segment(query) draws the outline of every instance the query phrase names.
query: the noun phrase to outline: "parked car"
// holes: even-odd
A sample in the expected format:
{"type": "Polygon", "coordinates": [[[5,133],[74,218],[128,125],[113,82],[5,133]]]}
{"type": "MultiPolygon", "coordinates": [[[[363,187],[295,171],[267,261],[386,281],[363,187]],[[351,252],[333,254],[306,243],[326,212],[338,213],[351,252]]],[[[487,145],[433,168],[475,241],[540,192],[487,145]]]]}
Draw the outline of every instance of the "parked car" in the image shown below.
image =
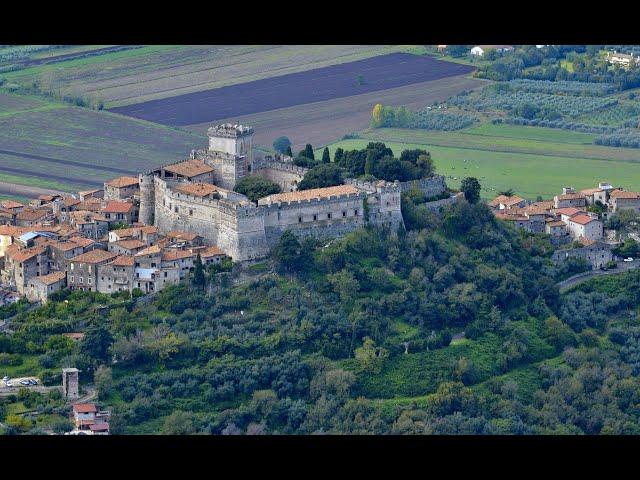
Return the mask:
{"type": "Polygon", "coordinates": [[[623,260],[625,262],[632,262],[635,260],[631,257],[628,257],[623,260]]]}
{"type": "Polygon", "coordinates": [[[28,382],[29,380],[30,385],[38,385],[38,384],[37,380],[33,379],[29,379],[28,382]]]}
{"type": "Polygon", "coordinates": [[[30,385],[30,382],[27,380],[21,380],[20,383],[21,385],[28,386],[30,385]]]}
{"type": "Polygon", "coordinates": [[[5,375],[2,379],[2,381],[7,382],[10,380],[10,377],[6,376],[5,375]]]}
{"type": "Polygon", "coordinates": [[[8,381],[7,383],[6,381],[6,386],[8,387],[12,387],[14,386],[12,382],[8,381]]]}

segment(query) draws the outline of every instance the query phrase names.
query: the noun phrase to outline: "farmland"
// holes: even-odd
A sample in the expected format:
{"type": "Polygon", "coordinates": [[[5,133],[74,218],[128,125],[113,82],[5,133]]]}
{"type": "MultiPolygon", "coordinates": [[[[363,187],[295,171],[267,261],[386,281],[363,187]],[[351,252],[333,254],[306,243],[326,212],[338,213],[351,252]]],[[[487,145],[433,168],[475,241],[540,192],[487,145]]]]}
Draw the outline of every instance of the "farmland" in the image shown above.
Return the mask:
{"type": "MultiPolygon", "coordinates": [[[[47,101],[34,97],[0,94],[0,182],[57,190],[74,190],[80,187],[101,184],[104,180],[127,173],[133,173],[186,156],[191,149],[206,142],[206,136],[178,130],[106,112],[99,112],[47,101]]],[[[13,193],[5,186],[0,191],[8,194],[13,193]]],[[[22,190],[21,195],[28,194],[22,190]]]]}
{"type": "Polygon", "coordinates": [[[403,149],[422,148],[431,152],[438,172],[446,175],[450,186],[457,187],[461,178],[468,176],[476,176],[483,186],[482,197],[491,199],[498,191],[513,188],[515,192],[533,200],[539,195],[549,198],[561,190],[562,186],[569,185],[579,188],[585,188],[604,180],[636,190],[640,184],[640,155],[636,149],[611,148],[588,145],[591,135],[534,127],[497,126],[484,124],[470,129],[454,132],[429,132],[416,130],[380,129],[362,133],[358,139],[343,140],[329,145],[331,155],[338,146],[344,149],[363,148],[370,141],[384,141],[398,155],[403,149]]]}
{"type": "Polygon", "coordinates": [[[232,116],[238,116],[373,92],[470,73],[472,68],[462,65],[439,61],[431,57],[400,53],[396,53],[368,59],[228,86],[216,89],[111,109],[115,112],[169,125],[182,126],[223,119],[232,116]]]}
{"type": "Polygon", "coordinates": [[[297,45],[271,46],[266,45],[184,46],[160,45],[129,49],[55,63],[39,65],[1,74],[7,82],[29,86],[36,81],[42,90],[104,101],[107,108],[171,97],[241,83],[353,61],[404,50],[407,47],[397,46],[297,45]]]}
{"type": "MultiPolygon", "coordinates": [[[[368,127],[373,106],[377,103],[396,106],[405,105],[411,108],[419,109],[436,101],[441,101],[458,92],[482,86],[486,82],[464,76],[456,76],[447,78],[347,97],[246,115],[224,118],[221,122],[239,122],[253,126],[255,130],[254,145],[271,148],[273,140],[282,134],[288,136],[292,142],[294,149],[302,149],[307,142],[317,146],[329,143],[341,138],[346,134],[362,130],[368,127]]],[[[186,127],[204,136],[210,122],[186,127]]]]}

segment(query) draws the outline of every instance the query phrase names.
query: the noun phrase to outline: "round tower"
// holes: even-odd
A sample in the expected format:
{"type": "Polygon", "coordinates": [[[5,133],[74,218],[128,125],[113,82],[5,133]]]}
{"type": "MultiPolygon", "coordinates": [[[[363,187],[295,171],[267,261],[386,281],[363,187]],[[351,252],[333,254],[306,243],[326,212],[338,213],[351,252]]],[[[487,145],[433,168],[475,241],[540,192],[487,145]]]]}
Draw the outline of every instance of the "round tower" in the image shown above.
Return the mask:
{"type": "Polygon", "coordinates": [[[153,225],[155,210],[155,191],[154,176],[153,172],[148,172],[139,174],[140,200],[139,217],[139,221],[147,225],[153,225]]]}

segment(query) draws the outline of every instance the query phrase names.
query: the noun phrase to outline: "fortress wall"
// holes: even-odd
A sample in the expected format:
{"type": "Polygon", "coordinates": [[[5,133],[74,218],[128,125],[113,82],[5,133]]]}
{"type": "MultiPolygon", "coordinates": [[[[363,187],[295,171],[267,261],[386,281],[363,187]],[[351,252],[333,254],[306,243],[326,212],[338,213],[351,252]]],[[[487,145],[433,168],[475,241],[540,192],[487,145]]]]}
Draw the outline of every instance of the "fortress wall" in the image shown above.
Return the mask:
{"type": "Polygon", "coordinates": [[[262,212],[252,205],[242,206],[230,201],[222,199],[206,199],[172,191],[167,187],[168,183],[156,178],[155,224],[161,233],[165,234],[172,230],[178,230],[195,233],[202,236],[208,243],[218,246],[235,261],[239,261],[262,257],[268,253],[264,230],[264,221],[262,212]]]}
{"type": "Polygon", "coordinates": [[[445,177],[441,175],[436,175],[432,177],[405,182],[400,182],[400,187],[403,193],[413,188],[417,188],[423,192],[428,197],[433,197],[441,194],[446,191],[447,187],[445,177]]]}
{"type": "Polygon", "coordinates": [[[331,238],[343,235],[355,229],[365,225],[363,201],[366,197],[362,195],[343,195],[320,200],[316,199],[275,204],[259,207],[265,210],[264,223],[267,241],[270,246],[274,245],[285,230],[290,230],[300,237],[311,236],[318,238],[331,238]]]}

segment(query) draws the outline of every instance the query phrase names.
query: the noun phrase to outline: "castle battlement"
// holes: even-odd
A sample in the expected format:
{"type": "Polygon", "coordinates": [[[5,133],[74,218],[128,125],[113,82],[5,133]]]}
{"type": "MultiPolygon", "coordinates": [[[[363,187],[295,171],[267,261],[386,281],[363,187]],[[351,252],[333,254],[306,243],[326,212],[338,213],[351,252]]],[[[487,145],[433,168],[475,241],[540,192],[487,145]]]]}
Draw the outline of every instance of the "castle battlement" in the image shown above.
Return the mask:
{"type": "Polygon", "coordinates": [[[285,172],[289,172],[294,173],[298,175],[304,176],[310,169],[303,167],[295,165],[291,163],[274,160],[269,160],[267,156],[264,159],[254,162],[254,171],[267,168],[285,172]]]}
{"type": "Polygon", "coordinates": [[[216,125],[211,127],[207,130],[208,136],[213,137],[232,138],[236,138],[253,135],[254,131],[252,127],[245,126],[237,124],[222,124],[220,125],[216,125]]]}

